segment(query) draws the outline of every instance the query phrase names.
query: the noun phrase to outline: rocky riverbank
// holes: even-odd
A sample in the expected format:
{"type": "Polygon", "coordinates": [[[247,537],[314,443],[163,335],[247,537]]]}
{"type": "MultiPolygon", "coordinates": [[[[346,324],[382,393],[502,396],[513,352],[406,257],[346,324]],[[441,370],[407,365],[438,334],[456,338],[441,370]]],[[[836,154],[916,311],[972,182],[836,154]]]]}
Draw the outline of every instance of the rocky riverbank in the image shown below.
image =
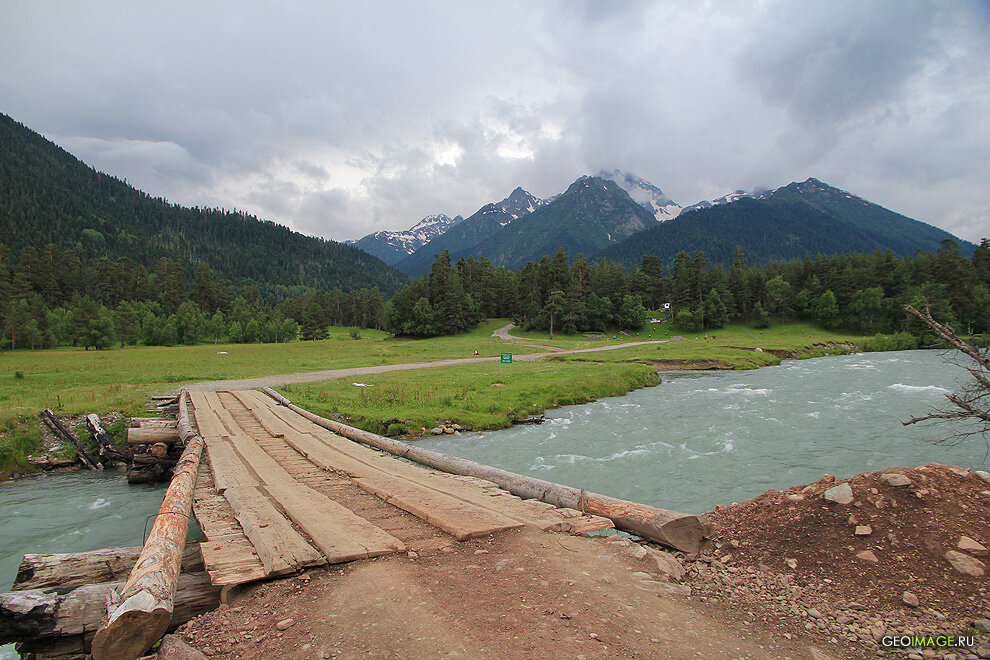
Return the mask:
{"type": "Polygon", "coordinates": [[[896,468],[840,480],[828,475],[811,484],[782,491],[770,491],[750,501],[716,509],[707,515],[715,527],[712,552],[687,563],[689,583],[702,601],[733,613],[742,620],[754,619],[773,624],[783,630],[805,630],[820,637],[825,648],[867,649],[872,655],[904,654],[908,658],[936,657],[950,659],[990,658],[990,580],[986,566],[990,533],[990,475],[934,463],[914,469],[896,468]],[[974,645],[963,648],[925,648],[916,644],[898,652],[888,645],[894,637],[973,635],[974,645]]]}

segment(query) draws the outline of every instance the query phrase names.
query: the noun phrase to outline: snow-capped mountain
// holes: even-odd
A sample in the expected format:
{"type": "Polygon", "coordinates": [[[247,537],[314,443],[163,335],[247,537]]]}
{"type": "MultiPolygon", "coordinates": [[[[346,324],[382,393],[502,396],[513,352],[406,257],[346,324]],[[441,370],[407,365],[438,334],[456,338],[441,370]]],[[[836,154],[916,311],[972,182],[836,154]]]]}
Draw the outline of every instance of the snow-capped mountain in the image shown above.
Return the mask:
{"type": "Polygon", "coordinates": [[[662,222],[678,216],[682,211],[680,206],[665,195],[661,189],[649,182],[632,174],[617,169],[600,171],[596,176],[605,179],[612,180],[627,192],[632,199],[646,208],[653,214],[657,221],[662,222]]]}
{"type": "Polygon", "coordinates": [[[408,230],[402,231],[381,231],[370,234],[356,241],[347,242],[381,259],[390,265],[398,262],[414,252],[419,248],[462,221],[463,217],[459,215],[452,218],[444,214],[437,214],[425,217],[408,230]]]}
{"type": "Polygon", "coordinates": [[[703,200],[695,204],[684,207],[681,211],[682,214],[691,211],[702,209],[733,202],[743,198],[748,198],[761,199],[769,193],[755,191],[749,192],[739,189],[718,198],[710,200],[703,200]]]}
{"type": "Polygon", "coordinates": [[[530,214],[548,204],[550,200],[540,199],[518,186],[508,197],[498,202],[485,205],[457,226],[447,231],[396,264],[399,269],[416,276],[432,263],[434,254],[447,249],[454,257],[470,253],[471,249],[517,220],[530,214]]]}

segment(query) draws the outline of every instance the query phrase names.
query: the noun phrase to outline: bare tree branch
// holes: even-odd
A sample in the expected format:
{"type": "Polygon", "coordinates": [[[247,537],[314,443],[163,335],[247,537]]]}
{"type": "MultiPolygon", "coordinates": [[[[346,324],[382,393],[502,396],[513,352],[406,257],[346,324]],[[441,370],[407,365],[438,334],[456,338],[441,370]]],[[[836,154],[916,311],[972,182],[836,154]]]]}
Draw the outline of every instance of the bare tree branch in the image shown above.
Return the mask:
{"type": "Polygon", "coordinates": [[[990,350],[978,348],[959,338],[951,326],[942,324],[933,318],[927,303],[923,313],[908,305],[903,306],[905,310],[918,318],[948,344],[959,351],[950,361],[965,370],[974,379],[962,387],[958,393],[946,394],[946,399],[951,403],[951,407],[933,409],[926,415],[912,418],[902,424],[906,426],[927,421],[940,422],[972,422],[975,426],[962,426],[958,431],[938,442],[947,443],[958,442],[975,435],[982,436],[990,452],[990,375],[990,350]]]}

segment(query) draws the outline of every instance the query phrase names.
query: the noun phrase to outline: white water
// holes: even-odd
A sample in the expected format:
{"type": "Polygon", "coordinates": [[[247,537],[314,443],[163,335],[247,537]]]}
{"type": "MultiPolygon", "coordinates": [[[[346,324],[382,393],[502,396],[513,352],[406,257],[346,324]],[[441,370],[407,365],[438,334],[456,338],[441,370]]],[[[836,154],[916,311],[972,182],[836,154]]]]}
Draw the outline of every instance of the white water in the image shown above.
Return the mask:
{"type": "Polygon", "coordinates": [[[544,425],[515,427],[501,431],[430,438],[416,444],[529,475],[627,499],[694,513],[709,511],[717,504],[748,500],[771,488],[781,489],[814,481],[827,472],[842,477],[887,467],[910,466],[936,462],[986,469],[986,446],[979,437],[953,447],[931,444],[953,431],[950,425],[903,426],[901,422],[943,403],[963,372],[932,350],[836,356],[802,361],[785,361],[779,366],[744,372],[665,373],[662,385],[587,404],[548,411],[544,425]]]}

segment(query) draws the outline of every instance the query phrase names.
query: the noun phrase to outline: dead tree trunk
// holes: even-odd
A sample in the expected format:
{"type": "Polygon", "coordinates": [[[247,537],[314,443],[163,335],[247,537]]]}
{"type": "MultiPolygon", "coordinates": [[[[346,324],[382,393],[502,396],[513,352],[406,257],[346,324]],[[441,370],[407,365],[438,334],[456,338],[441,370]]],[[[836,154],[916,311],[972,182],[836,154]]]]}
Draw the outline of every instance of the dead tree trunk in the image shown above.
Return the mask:
{"type": "Polygon", "coordinates": [[[101,470],[102,466],[86,449],[82,447],[78,440],[64,425],[53,412],[51,409],[45,409],[42,413],[42,417],[46,423],[57,433],[62,440],[73,446],[81,462],[92,470],[101,470]]]}
{"type": "Polygon", "coordinates": [[[571,508],[611,519],[616,527],[633,533],[646,539],[690,553],[702,551],[706,538],[711,534],[711,525],[702,517],[680,513],[628,501],[526,476],[434,451],[420,448],[332,421],[300,408],[270,388],[265,388],[264,392],[279,402],[321,426],[350,439],[366,444],[403,458],[443,471],[485,479],[520,497],[540,500],[559,507],[571,508]]]}

